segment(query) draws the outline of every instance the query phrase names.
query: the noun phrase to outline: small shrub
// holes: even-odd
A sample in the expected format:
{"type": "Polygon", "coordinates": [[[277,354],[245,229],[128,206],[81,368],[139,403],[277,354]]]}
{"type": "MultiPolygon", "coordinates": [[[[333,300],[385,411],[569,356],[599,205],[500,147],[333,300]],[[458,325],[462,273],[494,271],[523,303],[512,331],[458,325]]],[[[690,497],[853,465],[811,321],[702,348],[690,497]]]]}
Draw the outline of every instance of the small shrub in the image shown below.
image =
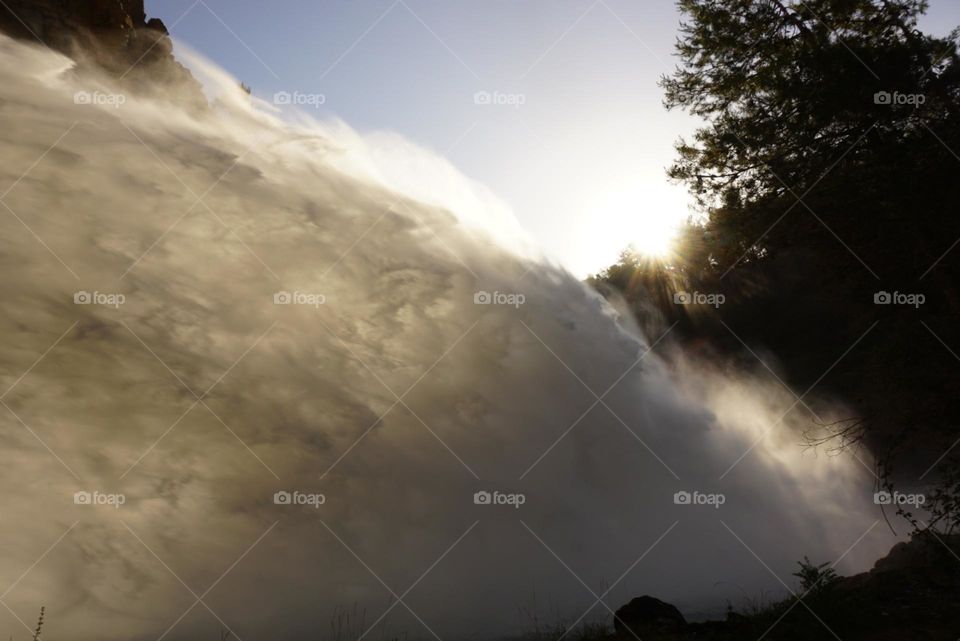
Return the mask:
{"type": "Polygon", "coordinates": [[[37,626],[34,632],[33,641],[40,641],[43,623],[44,623],[45,609],[43,605],[40,610],[37,626]]]}
{"type": "Polygon", "coordinates": [[[815,596],[821,593],[832,585],[838,578],[836,571],[826,563],[816,565],[812,563],[806,555],[803,560],[797,562],[800,566],[800,570],[792,574],[801,580],[801,597],[811,594],[815,596]]]}

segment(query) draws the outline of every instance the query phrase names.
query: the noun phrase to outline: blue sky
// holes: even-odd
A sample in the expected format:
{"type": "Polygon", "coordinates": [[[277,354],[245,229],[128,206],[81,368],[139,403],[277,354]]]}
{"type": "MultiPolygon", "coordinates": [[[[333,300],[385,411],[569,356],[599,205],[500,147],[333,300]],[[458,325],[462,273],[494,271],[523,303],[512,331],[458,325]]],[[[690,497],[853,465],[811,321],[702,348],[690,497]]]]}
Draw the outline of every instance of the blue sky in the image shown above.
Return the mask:
{"type": "MultiPolygon", "coordinates": [[[[679,17],[672,0],[285,0],[269,3],[258,0],[147,0],[148,15],[162,18],[173,35],[249,84],[257,95],[268,98],[278,91],[324,94],[318,116],[336,115],[361,132],[388,129],[449,158],[462,172],[488,186],[511,206],[524,228],[552,256],[580,276],[608,265],[628,242],[653,237],[668,223],[686,216],[688,199],[683,188],[667,183],[663,170],[673,160],[675,139],[692,131],[696,122],[681,112],[665,112],[657,79],[673,68],[673,48],[679,17]],[[476,104],[476,92],[489,92],[505,104],[476,104]]],[[[941,35],[960,22],[960,4],[954,0],[934,0],[922,27],[941,35]]]]}

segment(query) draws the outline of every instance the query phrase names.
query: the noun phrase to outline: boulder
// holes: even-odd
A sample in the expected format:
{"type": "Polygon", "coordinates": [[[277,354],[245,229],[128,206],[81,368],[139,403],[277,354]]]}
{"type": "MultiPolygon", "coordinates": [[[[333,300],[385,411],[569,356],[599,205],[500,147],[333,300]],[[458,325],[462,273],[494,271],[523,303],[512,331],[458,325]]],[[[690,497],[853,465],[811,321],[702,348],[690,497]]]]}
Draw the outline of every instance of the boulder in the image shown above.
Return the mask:
{"type": "Polygon", "coordinates": [[[681,639],[686,623],[685,619],[676,607],[651,596],[645,595],[633,599],[615,612],[614,627],[619,641],[670,641],[681,639]]]}

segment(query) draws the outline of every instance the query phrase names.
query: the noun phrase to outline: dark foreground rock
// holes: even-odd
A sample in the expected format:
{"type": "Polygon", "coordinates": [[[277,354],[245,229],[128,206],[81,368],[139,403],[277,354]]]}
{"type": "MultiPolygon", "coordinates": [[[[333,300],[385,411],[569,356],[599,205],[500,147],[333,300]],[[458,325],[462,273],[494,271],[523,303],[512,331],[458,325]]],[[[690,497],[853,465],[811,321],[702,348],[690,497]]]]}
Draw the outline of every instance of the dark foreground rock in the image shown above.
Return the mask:
{"type": "Polygon", "coordinates": [[[756,641],[759,637],[769,641],[805,641],[840,638],[844,641],[957,641],[960,637],[960,535],[947,536],[920,533],[909,542],[899,543],[868,572],[841,578],[799,600],[792,597],[750,614],[729,613],[725,620],[687,624],[674,606],[650,597],[639,597],[616,612],[625,622],[615,624],[619,641],[695,641],[756,641]],[[626,627],[638,633],[635,638],[626,627]]]}
{"type": "Polygon", "coordinates": [[[676,607],[653,597],[645,595],[631,600],[628,604],[623,606],[616,611],[614,621],[614,627],[618,638],[622,641],[635,641],[649,638],[666,639],[679,639],[686,625],[685,619],[676,607]]]}

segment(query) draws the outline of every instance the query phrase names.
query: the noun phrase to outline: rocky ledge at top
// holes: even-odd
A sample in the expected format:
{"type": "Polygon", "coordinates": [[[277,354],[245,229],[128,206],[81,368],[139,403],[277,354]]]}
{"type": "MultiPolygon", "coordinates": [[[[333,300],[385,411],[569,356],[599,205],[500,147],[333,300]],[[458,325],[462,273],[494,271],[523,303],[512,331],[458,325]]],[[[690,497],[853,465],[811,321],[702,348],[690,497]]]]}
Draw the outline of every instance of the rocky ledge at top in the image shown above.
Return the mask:
{"type": "Polygon", "coordinates": [[[152,92],[159,86],[172,83],[184,88],[188,96],[202,102],[202,92],[199,84],[187,70],[175,60],[172,54],[172,43],[165,25],[157,18],[147,19],[143,0],[4,0],[0,7],[0,32],[15,38],[44,45],[76,60],[79,66],[92,65],[123,81],[131,89],[152,92]]]}

